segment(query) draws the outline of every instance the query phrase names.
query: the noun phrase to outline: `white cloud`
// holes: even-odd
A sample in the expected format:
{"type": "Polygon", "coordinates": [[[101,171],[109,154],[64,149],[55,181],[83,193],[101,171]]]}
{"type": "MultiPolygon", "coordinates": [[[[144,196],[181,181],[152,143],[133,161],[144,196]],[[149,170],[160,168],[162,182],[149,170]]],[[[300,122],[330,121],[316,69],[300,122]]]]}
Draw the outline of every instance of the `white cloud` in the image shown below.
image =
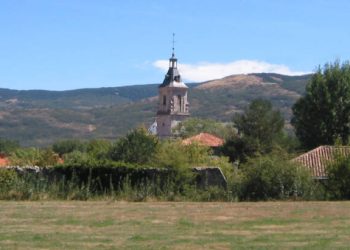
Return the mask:
{"type": "MultiPolygon", "coordinates": [[[[213,63],[205,62],[194,64],[183,64],[179,63],[178,67],[182,76],[186,81],[190,81],[199,82],[216,79],[231,75],[237,74],[260,73],[275,73],[287,75],[300,75],[309,73],[310,72],[293,71],[288,67],[284,65],[272,64],[266,62],[254,60],[240,60],[227,63],[213,63]]],[[[165,72],[168,70],[169,64],[168,60],[158,60],[153,63],[155,67],[160,69],[165,72]]]]}

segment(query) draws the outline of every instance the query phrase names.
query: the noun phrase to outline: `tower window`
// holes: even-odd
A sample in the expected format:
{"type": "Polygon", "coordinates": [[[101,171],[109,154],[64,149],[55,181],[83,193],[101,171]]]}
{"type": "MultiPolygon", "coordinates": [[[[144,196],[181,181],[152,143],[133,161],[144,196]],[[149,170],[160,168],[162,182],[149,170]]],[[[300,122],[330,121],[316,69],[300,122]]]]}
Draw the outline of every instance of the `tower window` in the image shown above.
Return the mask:
{"type": "Polygon", "coordinates": [[[163,96],[163,105],[166,105],[166,96],[163,96]]]}
{"type": "Polygon", "coordinates": [[[179,110],[181,113],[183,111],[182,104],[182,99],[181,95],[178,95],[179,110]]]}

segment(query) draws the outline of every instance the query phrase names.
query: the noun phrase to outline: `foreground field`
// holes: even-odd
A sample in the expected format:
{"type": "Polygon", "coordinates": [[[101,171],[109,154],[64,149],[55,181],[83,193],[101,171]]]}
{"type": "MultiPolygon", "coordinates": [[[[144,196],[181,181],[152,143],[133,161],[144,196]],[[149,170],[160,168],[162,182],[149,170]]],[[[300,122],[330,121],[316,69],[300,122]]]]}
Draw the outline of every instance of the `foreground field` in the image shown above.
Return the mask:
{"type": "Polygon", "coordinates": [[[270,249],[290,249],[294,248],[321,249],[348,248],[350,239],[350,202],[272,202],[250,203],[186,203],[154,202],[136,203],[99,201],[93,202],[58,202],[0,202],[0,249],[205,249],[239,249],[243,248],[270,249]]]}

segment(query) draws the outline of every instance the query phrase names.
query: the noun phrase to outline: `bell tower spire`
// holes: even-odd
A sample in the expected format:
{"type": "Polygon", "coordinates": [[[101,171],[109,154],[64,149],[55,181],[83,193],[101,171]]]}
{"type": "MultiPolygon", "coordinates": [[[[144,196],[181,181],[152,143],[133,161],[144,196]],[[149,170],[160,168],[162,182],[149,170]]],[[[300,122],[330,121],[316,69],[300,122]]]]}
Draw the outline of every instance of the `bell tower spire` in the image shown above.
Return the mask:
{"type": "Polygon", "coordinates": [[[163,82],[159,87],[159,99],[157,116],[156,120],[157,124],[157,134],[160,138],[173,137],[172,129],[180,122],[186,119],[189,115],[189,104],[187,98],[188,87],[182,82],[181,76],[177,68],[177,59],[175,56],[175,35],[173,32],[172,51],[172,56],[169,60],[169,68],[163,82]]]}

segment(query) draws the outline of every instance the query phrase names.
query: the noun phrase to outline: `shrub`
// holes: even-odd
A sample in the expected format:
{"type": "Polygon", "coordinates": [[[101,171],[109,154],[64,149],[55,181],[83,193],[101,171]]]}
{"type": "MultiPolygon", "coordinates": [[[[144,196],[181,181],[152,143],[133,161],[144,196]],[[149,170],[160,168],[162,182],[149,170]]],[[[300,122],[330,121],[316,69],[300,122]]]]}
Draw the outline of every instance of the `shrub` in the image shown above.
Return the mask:
{"type": "Polygon", "coordinates": [[[158,140],[155,136],[148,134],[146,128],[139,128],[131,131],[124,137],[119,139],[111,148],[109,154],[110,158],[115,161],[121,161],[133,163],[144,164],[149,162],[153,158],[156,151],[157,150],[158,140]]]}
{"type": "Polygon", "coordinates": [[[300,197],[303,198],[309,198],[313,191],[314,183],[309,172],[304,168],[290,162],[287,157],[279,152],[268,154],[270,155],[261,156],[248,160],[248,162],[242,166],[242,170],[243,176],[242,185],[241,198],[249,200],[287,199],[300,197]]]}
{"type": "Polygon", "coordinates": [[[58,155],[51,150],[49,149],[24,148],[21,148],[11,153],[10,158],[11,165],[22,166],[43,166],[43,167],[56,165],[57,164],[59,159],[58,155]]]}
{"type": "Polygon", "coordinates": [[[328,179],[326,183],[327,191],[329,192],[330,198],[335,199],[350,199],[350,156],[336,155],[334,161],[330,162],[327,166],[326,170],[327,170],[328,179]]]}
{"type": "Polygon", "coordinates": [[[99,140],[95,139],[88,142],[87,145],[86,149],[87,153],[91,155],[93,157],[99,160],[107,159],[108,158],[108,154],[110,150],[111,146],[111,144],[109,141],[103,140],[99,140]]]}
{"type": "Polygon", "coordinates": [[[65,154],[70,153],[74,151],[77,151],[84,152],[86,148],[86,145],[82,142],[78,140],[74,139],[69,139],[71,140],[65,140],[59,141],[53,144],[51,149],[61,157],[65,154]]]}
{"type": "Polygon", "coordinates": [[[4,195],[12,189],[16,183],[17,179],[17,174],[14,170],[6,169],[0,169],[0,196],[4,195]]]}
{"type": "Polygon", "coordinates": [[[65,166],[74,167],[79,166],[88,167],[92,167],[96,166],[98,161],[92,156],[86,152],[74,151],[73,152],[65,154],[64,157],[64,164],[65,166]]]}

